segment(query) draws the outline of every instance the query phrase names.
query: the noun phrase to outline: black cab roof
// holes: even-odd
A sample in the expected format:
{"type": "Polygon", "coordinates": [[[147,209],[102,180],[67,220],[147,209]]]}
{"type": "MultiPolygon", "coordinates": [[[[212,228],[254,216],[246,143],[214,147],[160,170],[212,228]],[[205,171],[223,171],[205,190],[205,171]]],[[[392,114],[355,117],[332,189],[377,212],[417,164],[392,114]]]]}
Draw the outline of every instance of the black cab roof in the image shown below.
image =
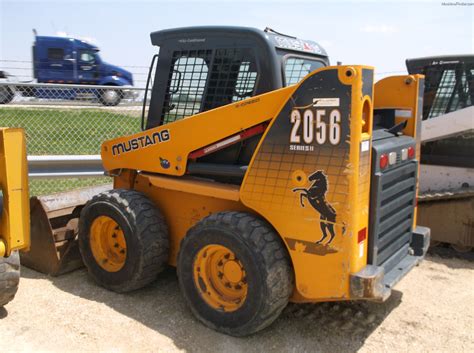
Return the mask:
{"type": "Polygon", "coordinates": [[[269,48],[279,49],[292,51],[325,57],[327,57],[326,51],[315,41],[301,39],[274,31],[268,28],[262,30],[250,27],[226,26],[197,26],[193,27],[186,27],[167,29],[153,32],[150,34],[152,45],[161,46],[167,41],[174,41],[180,44],[196,44],[201,43],[203,44],[211,38],[218,39],[227,42],[238,37],[245,37],[256,41],[269,48]]]}

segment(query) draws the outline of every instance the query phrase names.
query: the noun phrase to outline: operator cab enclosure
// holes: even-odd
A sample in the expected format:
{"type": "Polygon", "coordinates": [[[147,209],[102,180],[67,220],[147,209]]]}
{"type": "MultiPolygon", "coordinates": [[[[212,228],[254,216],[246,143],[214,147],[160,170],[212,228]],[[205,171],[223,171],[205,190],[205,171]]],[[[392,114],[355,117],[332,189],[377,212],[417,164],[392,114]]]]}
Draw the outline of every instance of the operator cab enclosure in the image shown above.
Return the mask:
{"type": "Polygon", "coordinates": [[[154,82],[146,127],[148,129],[189,116],[290,85],[297,83],[308,74],[317,69],[329,65],[329,59],[324,49],[314,41],[304,40],[276,32],[270,29],[261,30],[253,28],[224,26],[206,26],[163,30],[150,33],[152,44],[160,47],[154,78],[154,82]]]}

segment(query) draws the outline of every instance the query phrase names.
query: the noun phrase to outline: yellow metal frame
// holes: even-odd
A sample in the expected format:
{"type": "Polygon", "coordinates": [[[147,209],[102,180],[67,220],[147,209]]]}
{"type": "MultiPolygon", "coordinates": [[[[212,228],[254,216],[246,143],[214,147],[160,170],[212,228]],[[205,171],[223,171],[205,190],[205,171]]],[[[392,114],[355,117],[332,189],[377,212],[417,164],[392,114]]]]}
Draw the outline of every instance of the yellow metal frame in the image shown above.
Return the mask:
{"type": "MultiPolygon", "coordinates": [[[[411,112],[410,116],[396,116],[396,124],[405,121],[408,123],[403,131],[403,134],[414,137],[416,141],[416,159],[420,161],[421,145],[421,133],[422,111],[423,108],[421,104],[424,91],[424,75],[416,74],[418,75],[404,75],[387,77],[379,81],[375,85],[375,94],[374,109],[395,109],[398,111],[411,112]]],[[[417,225],[417,205],[415,208],[413,226],[417,225]]],[[[416,190],[416,196],[418,196],[418,184],[416,190]]]]}
{"type": "Polygon", "coordinates": [[[90,229],[90,247],[94,258],[101,268],[108,272],[117,272],[121,270],[125,264],[127,256],[127,246],[125,237],[123,231],[117,222],[110,217],[102,215],[94,219],[90,229]]]}
{"type": "Polygon", "coordinates": [[[248,290],[248,285],[246,279],[246,273],[244,267],[232,251],[224,246],[216,244],[210,244],[199,251],[194,262],[193,271],[193,276],[195,285],[203,299],[213,308],[227,312],[232,312],[237,310],[244,304],[248,290]]]}
{"type": "Polygon", "coordinates": [[[295,85],[215,109],[164,125],[135,134],[106,141],[102,144],[101,152],[104,169],[113,172],[121,169],[144,170],[151,173],[157,173],[168,175],[180,176],[185,175],[189,153],[239,132],[274,118],[279,112],[282,106],[295,89],[295,85]],[[170,163],[168,168],[164,168],[159,161],[166,160],[170,163]],[[125,152],[124,148],[142,147],[125,152]]]}
{"type": "Polygon", "coordinates": [[[14,128],[0,128],[0,185],[3,195],[3,210],[0,223],[0,256],[9,256],[13,250],[28,249],[30,245],[29,201],[27,160],[25,135],[22,129],[14,128]]]}

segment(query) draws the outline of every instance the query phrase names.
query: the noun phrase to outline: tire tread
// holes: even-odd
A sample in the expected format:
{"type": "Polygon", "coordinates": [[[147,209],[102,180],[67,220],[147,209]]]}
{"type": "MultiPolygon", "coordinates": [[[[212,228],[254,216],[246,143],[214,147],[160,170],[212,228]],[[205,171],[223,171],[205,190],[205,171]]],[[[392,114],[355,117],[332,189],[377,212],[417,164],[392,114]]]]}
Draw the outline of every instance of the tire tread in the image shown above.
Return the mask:
{"type": "MultiPolygon", "coordinates": [[[[106,286],[93,276],[98,283],[112,290],[122,293],[132,291],[141,288],[154,281],[159,273],[163,271],[167,264],[169,252],[169,247],[168,230],[164,218],[152,201],[140,192],[134,190],[122,189],[114,189],[95,196],[92,199],[83,210],[84,215],[88,208],[98,202],[103,202],[110,203],[119,207],[126,215],[129,219],[133,235],[141,245],[142,252],[137,272],[127,282],[117,286],[106,286]]],[[[81,252],[88,250],[84,248],[84,243],[80,242],[81,252]]],[[[85,264],[89,269],[89,273],[92,273],[86,261],[85,264]]]]}
{"type": "Polygon", "coordinates": [[[18,252],[13,252],[9,257],[5,258],[0,258],[0,307],[4,306],[12,300],[16,294],[18,289],[20,277],[20,261],[18,252]]]}
{"type": "MultiPolygon", "coordinates": [[[[280,237],[267,222],[249,213],[233,211],[226,211],[213,214],[203,219],[190,229],[187,236],[182,241],[181,247],[203,227],[211,227],[216,228],[223,227],[230,228],[234,234],[241,236],[250,249],[254,251],[254,256],[260,257],[260,271],[264,272],[263,276],[266,280],[265,287],[267,291],[263,306],[253,320],[235,329],[219,326],[202,318],[194,309],[193,311],[205,324],[219,331],[235,336],[245,336],[256,332],[268,326],[277,318],[288,303],[294,287],[294,275],[288,252],[280,237]]],[[[192,304],[185,295],[188,304],[192,309],[192,304]]]]}

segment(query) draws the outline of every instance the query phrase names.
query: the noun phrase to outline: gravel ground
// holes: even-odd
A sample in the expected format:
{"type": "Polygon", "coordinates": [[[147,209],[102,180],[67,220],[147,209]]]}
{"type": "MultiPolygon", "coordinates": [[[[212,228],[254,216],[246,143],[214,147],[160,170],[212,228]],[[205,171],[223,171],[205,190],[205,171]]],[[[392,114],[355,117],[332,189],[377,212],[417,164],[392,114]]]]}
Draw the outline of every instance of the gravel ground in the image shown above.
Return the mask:
{"type": "Polygon", "coordinates": [[[197,322],[186,307],[180,295],[174,270],[168,270],[153,285],[130,294],[116,294],[98,287],[89,279],[84,269],[54,279],[24,268],[19,291],[15,300],[0,310],[0,336],[2,340],[2,351],[99,351],[127,352],[134,351],[175,352],[179,351],[204,352],[340,352],[420,351],[474,352],[474,262],[454,258],[448,259],[430,254],[425,261],[405,277],[398,285],[387,302],[381,304],[360,302],[289,305],[282,315],[270,328],[248,338],[234,338],[214,332],[197,322]]]}

